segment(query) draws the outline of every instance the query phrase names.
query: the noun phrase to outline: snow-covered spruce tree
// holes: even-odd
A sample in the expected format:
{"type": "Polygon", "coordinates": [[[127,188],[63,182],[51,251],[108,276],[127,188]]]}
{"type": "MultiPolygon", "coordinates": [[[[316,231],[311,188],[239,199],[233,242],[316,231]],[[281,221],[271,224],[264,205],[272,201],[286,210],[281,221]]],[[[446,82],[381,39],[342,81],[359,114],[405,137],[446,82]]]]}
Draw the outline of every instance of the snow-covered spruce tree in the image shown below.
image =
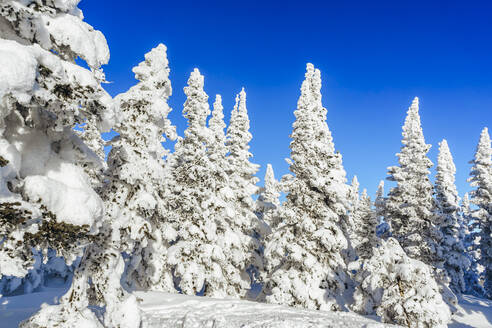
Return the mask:
{"type": "Polygon", "coordinates": [[[280,219],[278,215],[278,210],[280,206],[280,199],[279,201],[280,193],[279,182],[275,178],[273,168],[271,164],[267,164],[266,172],[264,178],[264,187],[259,188],[257,202],[256,200],[255,211],[262,225],[267,228],[267,233],[271,233],[271,229],[277,228],[280,219]]]}
{"type": "Polygon", "coordinates": [[[204,78],[196,68],[192,73],[184,90],[187,97],[182,113],[188,120],[188,126],[185,132],[185,137],[179,139],[175,146],[175,151],[169,159],[170,175],[165,200],[169,223],[173,224],[176,230],[176,234],[168,251],[168,263],[171,267],[179,290],[185,294],[192,295],[199,293],[209,296],[222,297],[227,295],[237,297],[245,294],[249,284],[249,278],[242,274],[249,262],[248,255],[244,250],[244,245],[250,238],[240,230],[233,229],[232,222],[237,219],[232,202],[233,197],[227,175],[221,171],[227,168],[217,168],[218,158],[213,159],[206,146],[220,148],[219,144],[214,145],[213,140],[217,140],[217,135],[211,136],[219,131],[220,121],[222,106],[219,99],[215,104],[215,120],[211,122],[212,129],[206,128],[206,120],[209,113],[208,96],[203,90],[204,78]]]}
{"type": "Polygon", "coordinates": [[[392,236],[396,238],[405,251],[411,258],[419,260],[431,266],[434,277],[438,283],[445,302],[452,307],[457,303],[456,297],[449,287],[450,280],[444,268],[443,250],[440,245],[442,234],[439,228],[439,220],[435,212],[436,204],[433,195],[433,187],[429,179],[429,170],[433,164],[427,156],[427,152],[431,148],[425,142],[420,120],[418,98],[416,97],[408,110],[402,134],[403,135],[401,151],[397,155],[399,159],[399,166],[388,167],[388,180],[396,182],[396,187],[391,189],[385,202],[385,217],[391,227],[392,236]]]}
{"type": "Polygon", "coordinates": [[[487,297],[492,299],[492,157],[491,140],[487,128],[484,128],[481,133],[478,145],[476,150],[474,159],[471,161],[472,167],[468,181],[475,189],[470,192],[470,202],[477,207],[473,212],[473,217],[478,222],[480,242],[479,248],[480,250],[480,264],[484,267],[483,278],[483,286],[487,297]]]}
{"type": "MultiPolygon", "coordinates": [[[[141,258],[142,249],[159,240],[160,233],[156,233],[154,228],[159,217],[156,209],[159,198],[159,187],[163,177],[162,156],[166,154],[160,143],[163,134],[173,135],[174,131],[166,117],[170,110],[166,101],[171,93],[170,83],[168,78],[169,72],[165,46],[160,45],[146,55],[146,60],[133,70],[139,83],[128,91],[116,97],[114,104],[119,110],[119,121],[115,129],[120,135],[112,140],[113,147],[108,159],[110,166],[106,173],[106,184],[102,192],[102,197],[105,203],[105,214],[97,241],[88,247],[75,274],[71,298],[89,298],[90,305],[100,306],[105,308],[104,327],[138,327],[140,323],[140,316],[135,297],[126,293],[120,283],[125,266],[121,252],[131,253],[136,248],[138,253],[135,257],[141,258]],[[154,239],[151,234],[157,235],[154,239]]],[[[160,288],[169,291],[173,286],[171,277],[161,273],[165,261],[161,259],[152,264],[158,269],[145,271],[145,282],[150,281],[155,289],[160,288]]],[[[151,255],[165,257],[153,247],[151,255]]],[[[146,261],[133,261],[140,263],[146,261]]]]}
{"type": "Polygon", "coordinates": [[[473,217],[474,212],[471,208],[471,205],[469,199],[469,194],[465,193],[461,205],[462,221],[461,225],[462,229],[462,235],[465,237],[463,241],[467,256],[470,262],[470,266],[464,275],[466,289],[466,293],[480,296],[484,296],[484,290],[480,281],[484,267],[480,263],[480,232],[477,219],[473,217]]]}
{"type": "Polygon", "coordinates": [[[465,291],[465,287],[464,274],[470,265],[463,243],[464,236],[461,235],[459,198],[455,183],[455,175],[456,169],[446,140],[444,139],[440,144],[439,150],[436,179],[435,180],[436,212],[443,237],[440,245],[443,249],[444,268],[451,280],[450,287],[455,293],[460,294],[465,291]]]}
{"type": "Polygon", "coordinates": [[[346,264],[343,255],[347,253],[348,243],[345,235],[341,228],[341,221],[346,219],[347,208],[346,203],[347,186],[341,156],[335,149],[330,131],[326,122],[326,111],[321,102],[321,83],[320,72],[312,64],[308,64],[298,103],[292,133],[290,170],[295,176],[288,179],[284,178],[288,192],[286,199],[280,209],[281,222],[272,235],[265,249],[265,255],[267,278],[262,294],[267,302],[314,309],[337,309],[341,307],[338,301],[346,289],[348,280],[346,264]]]}
{"type": "Polygon", "coordinates": [[[358,181],[358,179],[356,175],[355,174],[351,182],[351,187],[350,187],[348,192],[347,197],[350,203],[350,205],[356,205],[359,199],[359,191],[360,185],[358,181]]]}
{"type": "Polygon", "coordinates": [[[224,121],[222,98],[220,95],[216,95],[215,101],[213,105],[212,115],[208,122],[209,128],[209,139],[207,142],[207,153],[210,161],[215,170],[214,173],[222,184],[217,186],[217,190],[226,187],[228,182],[227,175],[229,171],[229,162],[226,156],[227,156],[228,150],[226,144],[226,138],[225,131],[226,125],[224,121]]]}
{"type": "Polygon", "coordinates": [[[385,207],[384,184],[384,180],[381,180],[378,186],[374,203],[374,209],[378,224],[377,231],[377,236],[381,238],[385,239],[389,237],[391,233],[391,229],[389,223],[385,219],[385,207]]]}
{"type": "Polygon", "coordinates": [[[379,222],[375,212],[372,208],[372,202],[365,189],[361,195],[359,195],[359,183],[356,175],[354,176],[348,193],[349,207],[349,229],[348,234],[352,248],[353,247],[355,257],[362,258],[366,258],[370,256],[372,251],[372,247],[376,246],[377,242],[377,236],[376,231],[379,222]]]}
{"type": "MultiPolygon", "coordinates": [[[[230,222],[231,230],[241,232],[241,237],[237,254],[230,252],[228,261],[233,262],[235,266],[245,268],[249,277],[249,278],[244,277],[243,281],[254,281],[258,275],[258,271],[263,265],[259,252],[260,247],[259,236],[263,235],[266,228],[258,219],[255,213],[255,203],[252,196],[257,193],[258,189],[256,185],[259,179],[255,175],[259,168],[259,165],[252,163],[250,159],[254,155],[249,151],[250,147],[249,144],[252,138],[250,131],[250,122],[246,102],[246,93],[244,87],[236,97],[236,102],[231,114],[230,122],[227,128],[226,138],[226,144],[228,149],[229,175],[232,194],[232,203],[235,214],[235,219],[230,222]],[[241,258],[245,261],[244,266],[238,262],[241,258]]],[[[243,271],[243,275],[247,273],[243,271]]]]}
{"type": "Polygon", "coordinates": [[[354,234],[351,239],[352,247],[354,248],[355,252],[359,259],[366,259],[371,257],[373,247],[377,246],[378,242],[378,238],[376,234],[378,223],[376,215],[373,209],[371,200],[367,193],[366,189],[364,189],[351,215],[351,219],[354,229],[354,234]]]}
{"type": "MultiPolygon", "coordinates": [[[[105,214],[98,238],[87,248],[80,265],[76,270],[70,295],[72,299],[88,300],[87,304],[100,306],[105,309],[104,320],[104,327],[134,328],[140,326],[140,316],[135,297],[126,293],[120,283],[125,266],[121,253],[126,252],[132,255],[131,269],[129,275],[134,286],[169,291],[173,289],[173,282],[170,273],[165,270],[165,250],[161,238],[160,224],[163,216],[159,208],[160,190],[165,176],[162,157],[168,153],[162,148],[163,134],[173,137],[174,129],[166,118],[170,110],[166,100],[171,94],[168,64],[165,45],[159,45],[145,56],[145,61],[133,69],[139,83],[128,91],[116,97],[114,104],[119,110],[119,123],[114,129],[120,134],[111,141],[113,147],[108,157],[109,168],[106,173],[107,182],[101,196],[105,203],[105,214]]],[[[48,309],[45,313],[51,313],[57,309],[48,309]]]]}
{"type": "Polygon", "coordinates": [[[121,110],[121,120],[114,130],[120,134],[111,141],[112,148],[108,156],[107,183],[103,195],[106,206],[106,216],[112,231],[111,237],[115,249],[131,255],[126,279],[128,284],[134,288],[167,291],[174,290],[171,274],[165,269],[165,248],[167,240],[163,240],[161,228],[165,226],[165,215],[161,203],[164,181],[166,177],[163,158],[169,153],[160,143],[165,141],[164,136],[175,139],[175,129],[167,118],[171,109],[166,102],[172,93],[166,48],[162,43],[145,55],[145,60],[133,69],[138,83],[127,91],[115,97],[115,105],[121,110]]]}
{"type": "Polygon", "coordinates": [[[429,179],[429,170],[433,164],[427,156],[430,146],[425,143],[420,121],[418,98],[415,98],[408,110],[402,134],[403,135],[401,151],[397,155],[399,159],[399,166],[388,167],[388,180],[396,182],[396,186],[390,190],[385,205],[385,216],[391,226],[393,236],[399,241],[402,247],[409,256],[430,265],[438,265],[442,257],[442,250],[439,246],[440,232],[436,226],[435,203],[433,196],[433,187],[429,179]]]}
{"type": "Polygon", "coordinates": [[[434,279],[429,266],[420,261],[408,257],[396,239],[390,237],[386,240],[381,240],[380,246],[374,249],[374,255],[369,259],[364,261],[362,270],[358,271],[356,278],[360,283],[357,287],[354,296],[354,302],[350,307],[361,314],[376,314],[381,317],[382,321],[397,324],[411,328],[424,328],[447,327],[447,323],[451,320],[451,314],[448,307],[443,300],[440,294],[438,285],[434,279]]]}
{"type": "MultiPolygon", "coordinates": [[[[72,129],[78,125],[86,124],[100,132],[109,130],[114,123],[115,112],[110,105],[111,97],[99,86],[104,77],[99,67],[109,60],[109,52],[104,36],[83,21],[83,14],[77,7],[78,1],[51,1],[47,2],[3,1],[0,5],[0,67],[0,145],[1,169],[0,240],[0,274],[22,276],[33,263],[31,246],[46,254],[47,249],[53,249],[70,264],[83,252],[85,246],[93,241],[103,216],[103,202],[93,189],[89,175],[103,167],[102,160],[72,129]],[[85,61],[90,69],[83,68],[75,63],[77,56],[85,61]]],[[[75,326],[83,321],[87,327],[99,325],[95,315],[87,308],[88,298],[73,298],[74,286],[56,306],[45,307],[33,317],[24,323],[25,327],[53,327],[63,322],[65,326],[75,326]]],[[[83,284],[77,288],[87,289],[83,284]]]]}
{"type": "Polygon", "coordinates": [[[372,208],[372,203],[364,188],[362,195],[359,195],[359,183],[356,175],[354,176],[348,193],[349,209],[349,228],[348,235],[356,257],[361,258],[366,258],[370,257],[372,251],[372,247],[376,246],[377,242],[376,229],[378,224],[376,215],[372,208]]]}
{"type": "Polygon", "coordinates": [[[357,176],[354,175],[347,193],[348,207],[348,214],[349,212],[348,219],[347,232],[349,240],[352,242],[352,239],[356,238],[355,229],[356,224],[353,217],[358,205],[360,199],[359,190],[360,184],[359,184],[357,176]]]}

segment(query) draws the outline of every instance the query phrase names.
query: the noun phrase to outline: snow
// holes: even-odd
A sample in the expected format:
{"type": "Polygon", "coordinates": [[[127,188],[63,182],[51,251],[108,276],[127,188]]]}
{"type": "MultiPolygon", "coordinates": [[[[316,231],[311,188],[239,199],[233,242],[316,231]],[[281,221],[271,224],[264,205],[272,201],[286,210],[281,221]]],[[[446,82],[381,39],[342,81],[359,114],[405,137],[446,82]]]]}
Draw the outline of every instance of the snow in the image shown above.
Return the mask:
{"type": "Polygon", "coordinates": [[[72,51],[85,60],[90,67],[98,67],[109,62],[109,49],[104,35],[99,31],[95,30],[89,25],[81,20],[77,17],[70,15],[62,15],[54,18],[47,16],[43,17],[46,28],[51,35],[57,45],[69,45],[72,51]]]}
{"type": "MultiPolygon", "coordinates": [[[[35,83],[35,79],[37,71],[37,61],[30,53],[25,50],[25,47],[13,41],[0,39],[0,66],[2,69],[0,72],[0,100],[3,101],[3,96],[9,93],[18,94],[27,93],[33,89],[35,83]]],[[[22,100],[27,101],[30,99],[26,94],[22,100]]],[[[2,116],[6,114],[2,112],[2,116]]]]}
{"type": "Polygon", "coordinates": [[[229,299],[218,299],[169,294],[154,292],[138,292],[137,297],[141,299],[140,306],[143,312],[144,321],[141,328],[180,327],[186,328],[211,327],[217,328],[250,327],[260,327],[264,328],[271,327],[285,328],[296,327],[369,327],[373,328],[380,327],[391,327],[352,313],[292,309],[284,306],[229,299]]]}
{"type": "MultiPolygon", "coordinates": [[[[216,299],[205,297],[189,296],[156,292],[135,292],[143,318],[142,328],[181,327],[185,328],[206,327],[222,328],[247,327],[265,328],[340,327],[354,328],[358,327],[373,328],[398,327],[378,322],[375,317],[361,316],[354,313],[306,310],[277,305],[230,299],[216,299]]],[[[22,321],[38,310],[43,302],[54,304],[58,301],[59,296],[65,292],[66,288],[45,288],[44,291],[32,294],[0,298],[0,320],[2,328],[15,328],[22,321]]],[[[486,328],[492,326],[492,301],[479,298],[464,294],[458,307],[458,312],[453,315],[453,322],[447,326],[451,328],[486,328]]]]}
{"type": "Polygon", "coordinates": [[[458,308],[458,312],[453,315],[453,322],[447,326],[453,328],[468,328],[472,327],[477,328],[487,328],[492,327],[492,301],[475,297],[470,295],[462,295],[458,308]]]}
{"type": "Polygon", "coordinates": [[[24,194],[33,202],[39,201],[57,216],[56,220],[76,225],[87,225],[92,226],[94,220],[102,216],[103,208],[102,201],[92,188],[87,176],[80,167],[65,161],[59,155],[69,154],[72,148],[70,144],[61,146],[58,156],[51,150],[51,142],[47,136],[41,133],[24,131],[26,132],[15,145],[17,149],[22,155],[20,174],[25,177],[24,194]]]}
{"type": "Polygon", "coordinates": [[[36,293],[9,297],[0,297],[0,320],[3,328],[12,328],[17,327],[22,320],[26,319],[40,309],[42,303],[55,304],[58,300],[58,298],[67,290],[64,288],[47,288],[45,291],[36,293]]]}

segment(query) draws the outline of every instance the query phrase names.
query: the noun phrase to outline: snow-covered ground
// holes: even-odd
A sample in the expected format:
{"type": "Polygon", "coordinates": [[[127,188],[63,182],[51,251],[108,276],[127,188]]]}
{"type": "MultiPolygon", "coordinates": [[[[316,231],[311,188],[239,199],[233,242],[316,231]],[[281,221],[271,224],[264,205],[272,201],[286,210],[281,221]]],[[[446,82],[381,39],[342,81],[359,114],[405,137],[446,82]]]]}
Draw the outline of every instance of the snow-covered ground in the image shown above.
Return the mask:
{"type": "Polygon", "coordinates": [[[453,322],[447,326],[449,327],[456,328],[468,328],[472,327],[477,328],[488,328],[492,327],[492,301],[475,297],[468,295],[463,295],[458,311],[458,312],[453,315],[453,322]]]}
{"type": "Polygon", "coordinates": [[[210,328],[231,328],[242,327],[246,328],[259,327],[265,328],[316,327],[365,327],[369,328],[390,327],[374,320],[356,314],[344,312],[331,312],[295,309],[289,307],[246,301],[226,299],[217,299],[168,294],[155,292],[136,293],[141,300],[141,308],[144,314],[144,328],[178,327],[189,328],[205,327],[210,328]]]}
{"type": "MultiPolygon", "coordinates": [[[[246,301],[187,296],[153,292],[138,292],[137,294],[143,314],[143,328],[181,327],[186,328],[233,328],[237,327],[252,328],[328,327],[353,327],[380,328],[392,326],[379,323],[376,319],[345,312],[328,312],[296,309],[287,307],[246,301]]],[[[40,305],[44,302],[53,304],[64,291],[59,288],[48,288],[41,292],[17,296],[0,298],[0,328],[14,328],[23,320],[39,309],[40,305]]],[[[492,327],[492,301],[465,295],[460,303],[459,311],[453,316],[453,322],[448,326],[454,328],[481,328],[492,327]]]]}

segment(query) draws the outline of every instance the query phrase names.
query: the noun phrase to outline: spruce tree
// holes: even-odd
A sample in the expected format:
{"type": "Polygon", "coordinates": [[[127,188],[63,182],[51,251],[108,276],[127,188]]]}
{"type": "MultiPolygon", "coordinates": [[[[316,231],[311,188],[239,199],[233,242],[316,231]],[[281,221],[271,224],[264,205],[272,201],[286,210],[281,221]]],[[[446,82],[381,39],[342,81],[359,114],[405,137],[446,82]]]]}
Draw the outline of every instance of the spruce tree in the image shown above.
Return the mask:
{"type": "Polygon", "coordinates": [[[259,168],[259,165],[252,163],[251,159],[254,155],[249,151],[252,138],[250,131],[250,122],[246,102],[246,93],[243,87],[240,92],[236,97],[235,106],[231,113],[230,123],[227,129],[226,140],[226,144],[228,148],[229,176],[233,193],[233,202],[235,214],[235,219],[230,222],[231,230],[241,233],[240,248],[237,253],[229,253],[230,260],[238,266],[242,266],[237,262],[241,257],[251,281],[254,280],[259,268],[263,266],[261,258],[259,255],[261,247],[259,237],[263,234],[264,226],[260,222],[255,214],[255,203],[252,196],[257,193],[258,189],[256,185],[259,179],[255,175],[259,168]]]}
{"type": "Polygon", "coordinates": [[[376,218],[378,223],[377,232],[377,236],[383,239],[387,239],[391,234],[391,229],[389,223],[385,219],[385,201],[386,199],[384,193],[384,180],[381,180],[378,186],[377,192],[376,193],[376,197],[374,201],[374,207],[376,218]]]}
{"type": "Polygon", "coordinates": [[[464,245],[466,252],[466,254],[470,262],[470,268],[466,271],[464,276],[466,289],[466,293],[480,296],[484,296],[484,290],[480,281],[482,276],[483,268],[480,263],[480,236],[479,221],[474,216],[474,212],[471,208],[468,192],[463,197],[461,206],[462,218],[462,229],[464,237],[464,245]]]}
{"type": "Polygon", "coordinates": [[[376,215],[372,207],[372,202],[365,189],[364,189],[352,213],[352,219],[354,230],[354,235],[351,242],[355,252],[359,259],[366,259],[371,257],[373,248],[378,245],[378,239],[376,233],[378,223],[376,215]]]}
{"type": "Polygon", "coordinates": [[[173,282],[164,265],[166,239],[162,240],[162,228],[166,219],[161,204],[163,186],[166,175],[163,158],[169,152],[161,146],[165,136],[175,139],[175,129],[167,118],[171,109],[166,102],[172,93],[166,47],[160,44],[145,55],[145,60],[133,69],[136,78],[139,82],[124,93],[118,95],[114,100],[121,112],[120,122],[115,130],[119,134],[109,143],[113,146],[108,156],[109,167],[106,174],[107,183],[103,195],[106,206],[106,218],[110,227],[112,242],[115,249],[130,255],[130,261],[126,279],[130,286],[134,288],[168,291],[173,290],[173,282]]]}
{"type": "MultiPolygon", "coordinates": [[[[105,79],[100,66],[109,61],[109,51],[104,35],[83,21],[83,14],[77,6],[78,1],[46,1],[28,2],[7,0],[0,4],[1,25],[0,34],[0,47],[3,61],[0,77],[4,84],[0,92],[0,155],[1,159],[0,206],[0,274],[22,276],[33,264],[32,249],[46,258],[51,248],[70,265],[80,256],[80,267],[86,267],[88,251],[94,247],[103,231],[104,205],[98,193],[100,185],[99,176],[105,164],[100,149],[100,133],[108,131],[114,124],[119,110],[111,104],[111,98],[100,85],[105,79]],[[74,129],[81,126],[85,132],[80,136],[74,129]],[[86,63],[80,65],[76,62],[77,58],[86,63]]],[[[77,270],[70,290],[60,300],[58,305],[46,306],[20,326],[25,327],[83,326],[90,327],[101,326],[99,320],[89,308],[91,282],[85,272],[77,270]]],[[[109,315],[105,315],[106,327],[113,327],[109,315]]]]}
{"type": "Polygon", "coordinates": [[[216,98],[213,107],[212,115],[208,122],[210,135],[207,144],[207,152],[211,163],[213,163],[217,170],[216,174],[223,175],[229,173],[228,161],[226,157],[228,150],[226,145],[225,126],[222,101],[221,95],[216,95],[216,98]]]}
{"type": "Polygon", "coordinates": [[[208,97],[204,90],[204,78],[196,68],[191,74],[184,91],[187,97],[182,113],[188,120],[188,126],[185,132],[185,137],[179,139],[175,146],[175,151],[169,159],[170,176],[164,200],[168,219],[176,230],[176,235],[170,241],[172,245],[168,250],[168,263],[171,268],[180,291],[185,294],[192,295],[202,293],[207,296],[220,297],[228,296],[239,297],[245,294],[250,285],[250,280],[245,271],[252,261],[252,239],[247,228],[237,229],[237,222],[241,222],[240,217],[236,211],[234,185],[230,180],[227,163],[224,159],[223,136],[220,135],[222,115],[222,107],[219,97],[215,103],[214,114],[210,123],[210,129],[206,125],[206,120],[209,113],[208,97]]]}
{"type": "Polygon", "coordinates": [[[480,239],[480,264],[484,267],[483,278],[483,286],[487,297],[492,299],[492,205],[492,157],[491,140],[487,128],[484,128],[481,133],[474,158],[471,162],[472,166],[469,181],[472,187],[476,187],[470,193],[470,202],[477,207],[473,214],[474,218],[477,220],[480,231],[479,235],[480,239]]]}
{"type": "Polygon", "coordinates": [[[296,176],[284,180],[287,184],[288,195],[280,210],[281,222],[267,244],[265,251],[267,278],[263,291],[263,296],[267,302],[314,309],[340,309],[337,299],[344,293],[348,279],[346,265],[343,255],[347,253],[348,245],[347,238],[341,228],[342,220],[346,222],[347,209],[346,202],[347,186],[341,156],[335,149],[330,131],[326,122],[326,111],[321,102],[321,83],[320,72],[312,64],[308,64],[295,116],[292,132],[290,170],[296,176]]]}
{"type": "Polygon", "coordinates": [[[430,146],[425,142],[420,120],[418,98],[415,98],[408,110],[402,133],[403,137],[401,151],[397,155],[399,159],[399,165],[388,168],[388,180],[396,182],[396,187],[391,189],[385,202],[385,218],[390,223],[392,235],[397,239],[405,251],[411,258],[420,260],[431,267],[434,277],[438,283],[445,302],[453,308],[457,302],[456,296],[449,287],[450,279],[444,269],[443,250],[441,244],[442,234],[439,228],[438,218],[435,213],[436,203],[433,197],[433,187],[429,179],[429,170],[433,164],[427,156],[430,146]]]}
{"type": "Polygon", "coordinates": [[[359,283],[354,294],[354,303],[350,306],[355,311],[366,315],[375,314],[379,316],[383,322],[393,323],[411,328],[436,327],[446,328],[451,319],[451,314],[440,293],[439,287],[429,266],[418,260],[410,258],[401,247],[396,239],[391,237],[386,240],[382,240],[380,246],[374,249],[372,257],[363,261],[362,269],[358,271],[355,278],[359,283]]]}
{"type": "Polygon", "coordinates": [[[391,226],[392,234],[400,243],[409,256],[430,265],[438,265],[443,253],[439,245],[441,235],[435,224],[435,202],[433,196],[433,187],[429,179],[429,170],[433,164],[426,155],[431,146],[425,143],[420,121],[418,98],[415,98],[408,110],[402,134],[403,135],[401,151],[397,154],[399,161],[399,166],[388,167],[388,180],[396,182],[396,187],[391,189],[385,203],[385,218],[391,226]]]}
{"type": "Polygon", "coordinates": [[[264,226],[270,228],[267,230],[274,229],[277,227],[279,223],[278,210],[280,206],[280,202],[279,198],[280,196],[280,187],[279,183],[275,178],[273,168],[271,164],[267,164],[266,172],[264,178],[264,186],[258,190],[258,198],[256,202],[256,213],[260,221],[264,226]]]}
{"type": "Polygon", "coordinates": [[[354,176],[348,190],[347,196],[348,218],[347,223],[348,221],[347,228],[347,236],[352,246],[355,247],[354,240],[357,239],[355,230],[356,228],[358,218],[354,217],[358,215],[356,212],[359,205],[360,198],[359,191],[360,186],[358,181],[357,176],[354,176]]]}
{"type": "Polygon", "coordinates": [[[436,176],[435,183],[436,209],[436,213],[441,232],[443,236],[441,243],[444,264],[444,268],[451,280],[450,287],[454,292],[459,294],[465,291],[464,273],[468,268],[470,264],[465,252],[460,224],[460,211],[459,198],[455,183],[455,175],[456,169],[446,139],[440,143],[436,176]]]}

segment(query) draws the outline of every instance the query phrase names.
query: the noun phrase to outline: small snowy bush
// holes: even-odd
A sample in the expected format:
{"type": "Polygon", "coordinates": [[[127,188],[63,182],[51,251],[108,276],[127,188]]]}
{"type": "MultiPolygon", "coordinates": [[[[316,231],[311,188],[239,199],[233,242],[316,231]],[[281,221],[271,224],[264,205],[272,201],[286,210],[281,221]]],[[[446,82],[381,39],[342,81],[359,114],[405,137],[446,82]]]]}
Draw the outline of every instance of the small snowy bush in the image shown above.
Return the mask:
{"type": "Polygon", "coordinates": [[[372,257],[362,262],[362,267],[356,275],[356,279],[359,283],[354,294],[354,303],[352,309],[363,314],[377,314],[385,322],[394,323],[411,328],[429,328],[446,327],[451,318],[450,310],[440,295],[439,288],[431,273],[431,269],[423,262],[409,258],[394,237],[381,241],[381,245],[375,249],[372,257]]]}

